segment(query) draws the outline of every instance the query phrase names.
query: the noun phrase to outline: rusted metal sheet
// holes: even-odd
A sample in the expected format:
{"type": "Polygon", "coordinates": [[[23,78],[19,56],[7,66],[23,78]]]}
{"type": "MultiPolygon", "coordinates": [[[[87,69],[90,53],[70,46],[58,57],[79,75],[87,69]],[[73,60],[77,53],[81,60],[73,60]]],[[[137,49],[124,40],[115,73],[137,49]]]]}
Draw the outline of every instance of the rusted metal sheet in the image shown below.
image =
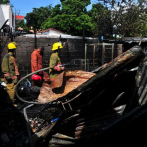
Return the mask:
{"type": "MultiPolygon", "coordinates": [[[[71,130],[71,126],[75,127],[74,128],[74,138],[77,140],[74,142],[80,146],[87,145],[88,142],[90,144],[89,145],[94,142],[98,145],[104,141],[108,140],[109,138],[114,139],[114,135],[120,134],[118,130],[122,130],[120,128],[126,129],[122,127],[124,126],[124,124],[126,128],[128,124],[128,119],[131,123],[132,122],[138,117],[138,114],[141,115],[141,113],[135,111],[128,115],[124,115],[124,110],[127,106],[125,104],[124,107],[118,107],[113,111],[108,111],[104,113],[104,112],[98,115],[96,114],[98,113],[97,108],[93,109],[96,111],[95,115],[91,115],[90,114],[88,118],[88,113],[93,106],[97,107],[101,105],[105,107],[106,103],[109,103],[109,100],[111,96],[108,92],[106,97],[101,96],[101,100],[95,96],[98,95],[107,85],[110,80],[111,83],[111,79],[117,79],[118,82],[114,84],[121,84],[121,82],[119,82],[120,78],[115,77],[119,77],[119,74],[123,72],[124,70],[129,69],[135,66],[135,67],[139,65],[139,63],[143,60],[145,56],[140,47],[136,46],[138,47],[134,47],[116,58],[111,62],[102,67],[101,69],[96,72],[97,74],[83,84],[77,87],[72,93],[85,92],[86,90],[91,88],[90,93],[89,91],[90,95],[86,94],[86,96],[80,95],[78,99],[82,97],[84,101],[89,95],[90,99],[94,99],[94,97],[96,97],[98,101],[97,100],[98,103],[91,105],[91,107],[86,107],[85,110],[86,108],[84,115],[83,114],[78,116],[76,121],[72,120],[72,122],[69,118],[69,123],[66,118],[65,124],[63,122],[60,128],[62,128],[64,124],[65,128],[62,130],[67,129],[67,125],[71,130]],[[106,102],[102,103],[100,103],[104,101],[106,102]],[[137,114],[132,114],[135,112],[137,114]]],[[[144,78],[139,77],[143,75],[144,75],[146,80],[145,72],[140,72],[142,73],[137,74],[138,80],[137,84],[140,85],[147,85],[143,81],[144,78]]],[[[140,88],[140,95],[145,90],[145,86],[140,88]]],[[[145,67],[147,66],[142,66],[142,71],[145,71],[145,67]]],[[[79,112],[83,112],[81,108],[79,112]]],[[[109,85],[108,88],[109,90],[111,85],[109,85]]],[[[114,94],[116,89],[113,89],[114,94]]],[[[106,110],[109,108],[105,109],[106,110]]]]}
{"type": "Polygon", "coordinates": [[[62,73],[57,76],[54,80],[54,81],[51,82],[51,85],[52,89],[61,87],[63,83],[64,70],[62,73]]]}
{"type": "MultiPolygon", "coordinates": [[[[100,70],[95,74],[91,72],[87,72],[78,70],[69,71],[65,71],[64,76],[63,83],[61,87],[59,88],[52,89],[51,85],[47,84],[48,83],[43,83],[43,85],[40,91],[40,96],[39,94],[38,101],[41,103],[45,103],[53,101],[63,97],[64,96],[69,97],[67,98],[71,99],[77,95],[82,92],[83,94],[88,89],[92,89],[96,91],[92,93],[94,98],[94,94],[98,94],[97,95],[103,90],[103,87],[105,87],[106,82],[118,75],[121,72],[127,68],[131,67],[133,65],[134,67],[135,63],[137,66],[140,62],[145,56],[145,55],[142,51],[141,47],[139,46],[134,46],[134,47],[120,55],[110,62],[104,66],[103,66],[101,70],[100,70]]],[[[82,95],[79,96],[82,97],[82,95]]]]}
{"type": "Polygon", "coordinates": [[[49,84],[45,82],[43,84],[41,90],[40,88],[40,93],[38,99],[39,102],[41,103],[45,103],[53,101],[58,99],[59,98],[64,96],[69,93],[73,90],[77,88],[80,85],[84,83],[92,77],[96,75],[95,73],[82,71],[80,70],[76,70],[70,71],[72,70],[68,70],[63,73],[61,73],[61,76],[59,75],[53,84],[49,84]],[[62,76],[63,78],[63,83],[61,80],[60,82],[60,77],[62,80],[62,76]],[[55,88],[56,86],[57,84],[59,88],[55,88]],[[62,82],[62,87],[61,85],[62,82]],[[64,75],[64,78],[63,76],[64,75]]]}

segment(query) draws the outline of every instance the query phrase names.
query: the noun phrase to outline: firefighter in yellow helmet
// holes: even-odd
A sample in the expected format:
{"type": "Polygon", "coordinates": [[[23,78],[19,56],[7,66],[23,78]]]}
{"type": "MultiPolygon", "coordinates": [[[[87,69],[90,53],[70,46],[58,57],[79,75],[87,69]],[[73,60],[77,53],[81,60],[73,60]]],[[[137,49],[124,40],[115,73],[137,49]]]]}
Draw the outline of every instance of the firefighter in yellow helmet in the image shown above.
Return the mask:
{"type": "Polygon", "coordinates": [[[4,82],[6,83],[7,91],[8,95],[12,102],[14,102],[15,88],[16,85],[18,80],[19,73],[18,69],[18,65],[15,58],[15,54],[17,46],[15,42],[10,42],[7,47],[8,49],[8,53],[3,57],[1,67],[4,78],[4,82]]]}
{"type": "Polygon", "coordinates": [[[53,81],[56,77],[58,75],[64,70],[64,68],[61,63],[60,57],[59,56],[60,52],[63,47],[61,43],[60,42],[56,42],[55,44],[54,42],[52,49],[53,53],[51,55],[49,64],[50,70],[49,68],[50,81],[53,81]]]}

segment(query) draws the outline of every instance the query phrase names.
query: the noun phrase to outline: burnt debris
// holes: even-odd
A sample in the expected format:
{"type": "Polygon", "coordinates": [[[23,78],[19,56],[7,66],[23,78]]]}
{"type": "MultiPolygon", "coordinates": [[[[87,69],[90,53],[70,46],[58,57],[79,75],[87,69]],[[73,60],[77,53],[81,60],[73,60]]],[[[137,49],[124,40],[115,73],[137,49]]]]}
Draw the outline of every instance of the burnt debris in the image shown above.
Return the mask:
{"type": "Polygon", "coordinates": [[[146,100],[146,70],[147,60],[140,46],[135,46],[117,57],[109,63],[105,64],[97,69],[90,73],[91,77],[62,96],[45,103],[40,103],[37,101],[42,87],[32,86],[31,84],[31,80],[28,78],[21,82],[18,88],[19,92],[18,93],[21,99],[16,99],[18,107],[17,108],[5,101],[6,93],[4,87],[0,87],[3,89],[0,107],[2,113],[0,123],[3,131],[0,131],[0,145],[3,147],[9,146],[10,147],[35,147],[41,145],[45,147],[50,146],[73,146],[77,147],[84,146],[97,146],[104,147],[108,146],[111,147],[129,145],[143,145],[145,142],[145,138],[142,134],[146,132],[146,117],[147,113],[146,100]],[[36,104],[30,102],[37,102],[36,104]],[[21,101],[22,99],[26,101],[21,101]]]}

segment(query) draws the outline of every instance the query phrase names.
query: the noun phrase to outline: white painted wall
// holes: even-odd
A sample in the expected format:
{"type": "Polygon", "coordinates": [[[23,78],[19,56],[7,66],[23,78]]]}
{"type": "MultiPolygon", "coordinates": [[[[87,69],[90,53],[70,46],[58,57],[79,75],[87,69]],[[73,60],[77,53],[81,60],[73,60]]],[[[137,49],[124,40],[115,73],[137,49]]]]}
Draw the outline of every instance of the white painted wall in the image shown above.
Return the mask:
{"type": "Polygon", "coordinates": [[[9,26],[10,24],[10,29],[11,27],[13,32],[15,28],[15,16],[10,6],[11,5],[4,4],[0,4],[0,29],[4,23],[7,19],[9,19],[7,23],[9,26]]]}

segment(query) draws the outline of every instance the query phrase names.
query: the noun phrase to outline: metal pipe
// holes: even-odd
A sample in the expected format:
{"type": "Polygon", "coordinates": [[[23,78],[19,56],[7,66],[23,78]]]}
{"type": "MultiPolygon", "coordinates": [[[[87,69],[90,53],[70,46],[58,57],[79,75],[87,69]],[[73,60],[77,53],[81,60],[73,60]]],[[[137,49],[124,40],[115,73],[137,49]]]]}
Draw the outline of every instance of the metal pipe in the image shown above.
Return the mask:
{"type": "Polygon", "coordinates": [[[34,42],[35,44],[34,45],[36,50],[37,48],[37,43],[36,30],[36,26],[34,30],[35,37],[34,38],[34,42]]]}
{"type": "Polygon", "coordinates": [[[116,41],[117,33],[117,26],[115,25],[112,27],[114,28],[115,38],[114,51],[114,58],[118,57],[117,56],[117,39],[116,41]]]}
{"type": "Polygon", "coordinates": [[[85,72],[86,70],[86,66],[87,54],[87,44],[85,42],[85,72]]]}
{"type": "Polygon", "coordinates": [[[95,46],[94,44],[93,56],[93,69],[95,69],[95,46]]]}
{"type": "Polygon", "coordinates": [[[27,109],[33,106],[35,104],[32,104],[28,106],[23,109],[24,116],[27,122],[28,122],[28,117],[27,116],[26,109],[27,109]]]}

